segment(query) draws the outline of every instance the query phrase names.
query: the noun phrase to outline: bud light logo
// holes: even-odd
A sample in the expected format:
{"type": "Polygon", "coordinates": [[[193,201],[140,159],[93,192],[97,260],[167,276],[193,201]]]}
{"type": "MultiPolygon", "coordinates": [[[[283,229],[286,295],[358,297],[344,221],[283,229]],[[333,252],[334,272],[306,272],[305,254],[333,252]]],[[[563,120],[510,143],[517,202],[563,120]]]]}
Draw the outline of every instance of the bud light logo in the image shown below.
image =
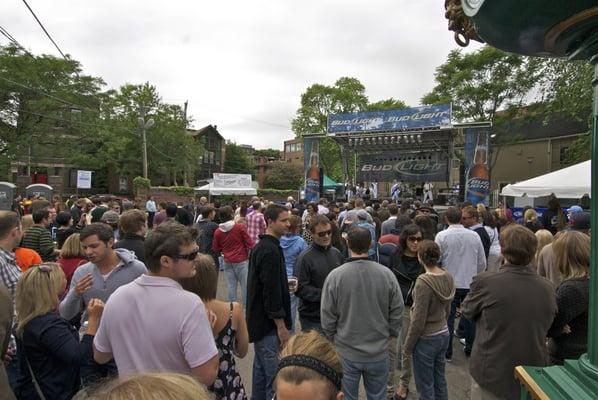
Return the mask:
{"type": "Polygon", "coordinates": [[[488,180],[478,177],[474,177],[469,179],[467,183],[467,190],[472,193],[484,197],[488,195],[490,191],[490,185],[488,180]]]}

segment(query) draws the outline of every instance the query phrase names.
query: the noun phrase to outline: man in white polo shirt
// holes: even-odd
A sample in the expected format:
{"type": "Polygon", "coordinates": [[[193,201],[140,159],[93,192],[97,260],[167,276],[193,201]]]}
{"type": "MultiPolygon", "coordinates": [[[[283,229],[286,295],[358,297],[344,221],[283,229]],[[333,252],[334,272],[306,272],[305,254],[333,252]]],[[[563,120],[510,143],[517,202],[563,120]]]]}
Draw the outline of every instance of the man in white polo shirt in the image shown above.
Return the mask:
{"type": "Polygon", "coordinates": [[[94,340],[94,359],[99,363],[106,363],[114,356],[120,375],[150,372],[174,372],[190,374],[206,386],[214,382],[218,372],[219,358],[206,309],[198,296],[182,289],[177,280],[193,276],[195,272],[193,263],[199,251],[187,228],[175,222],[165,222],[153,230],[145,241],[145,260],[149,273],[120,288],[113,293],[105,307],[99,329],[94,340]]]}

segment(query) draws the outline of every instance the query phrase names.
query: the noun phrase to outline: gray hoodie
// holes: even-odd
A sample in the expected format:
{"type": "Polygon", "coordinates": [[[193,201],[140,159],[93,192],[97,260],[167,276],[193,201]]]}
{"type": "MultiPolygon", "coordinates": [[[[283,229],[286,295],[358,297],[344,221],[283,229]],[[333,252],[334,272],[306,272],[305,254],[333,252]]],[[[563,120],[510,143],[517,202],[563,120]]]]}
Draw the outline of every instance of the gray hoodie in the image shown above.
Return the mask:
{"type": "Polygon", "coordinates": [[[121,261],[105,280],[96,265],[92,261],[82,265],[75,270],[71,282],[69,292],[59,305],[59,311],[61,316],[68,320],[72,319],[81,311],[85,310],[89,301],[93,298],[97,298],[105,302],[116,289],[131,282],[141,275],[148,272],[145,265],[135,257],[134,253],[126,249],[114,249],[121,261]],[[81,296],[76,291],[75,287],[78,281],[90,272],[92,275],[93,283],[91,288],[81,296]]]}
{"type": "Polygon", "coordinates": [[[415,345],[420,337],[425,335],[436,334],[447,329],[447,321],[450,310],[452,300],[455,294],[455,285],[452,276],[444,270],[443,273],[438,275],[427,273],[419,275],[414,286],[413,293],[413,304],[411,310],[411,320],[408,332],[405,341],[404,348],[407,353],[411,354],[415,345]]]}

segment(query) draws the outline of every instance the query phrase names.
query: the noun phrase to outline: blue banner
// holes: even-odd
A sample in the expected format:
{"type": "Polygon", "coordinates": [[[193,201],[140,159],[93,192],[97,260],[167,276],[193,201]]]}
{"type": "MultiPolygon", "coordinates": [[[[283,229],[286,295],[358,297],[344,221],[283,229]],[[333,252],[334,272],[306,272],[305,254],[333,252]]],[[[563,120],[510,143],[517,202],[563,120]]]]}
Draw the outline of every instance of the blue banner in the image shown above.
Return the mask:
{"type": "Polygon", "coordinates": [[[303,146],[304,152],[305,189],[305,199],[309,202],[318,202],[320,195],[319,163],[319,138],[304,138],[303,146]]]}
{"type": "Polygon", "coordinates": [[[328,134],[333,134],[359,132],[396,131],[447,126],[451,126],[451,108],[450,104],[440,104],[396,110],[384,111],[371,111],[346,114],[332,114],[328,116],[328,124],[327,128],[328,134]]]}

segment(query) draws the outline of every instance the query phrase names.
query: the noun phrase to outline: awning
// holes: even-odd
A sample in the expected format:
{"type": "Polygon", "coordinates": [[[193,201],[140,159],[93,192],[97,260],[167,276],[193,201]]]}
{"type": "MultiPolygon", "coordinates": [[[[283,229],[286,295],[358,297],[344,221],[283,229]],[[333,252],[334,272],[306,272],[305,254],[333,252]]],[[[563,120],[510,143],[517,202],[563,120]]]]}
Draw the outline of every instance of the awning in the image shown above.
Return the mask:
{"type": "Polygon", "coordinates": [[[255,187],[241,188],[217,188],[213,186],[213,183],[209,183],[209,184],[199,187],[194,188],[194,191],[199,192],[209,192],[210,196],[227,195],[244,195],[253,196],[257,195],[257,191],[255,187]]]}
{"type": "Polygon", "coordinates": [[[501,191],[501,195],[505,196],[524,197],[541,197],[553,195],[558,198],[566,198],[577,199],[586,195],[591,196],[591,159],[584,162],[556,171],[524,181],[518,183],[505,186],[501,191]]]}

